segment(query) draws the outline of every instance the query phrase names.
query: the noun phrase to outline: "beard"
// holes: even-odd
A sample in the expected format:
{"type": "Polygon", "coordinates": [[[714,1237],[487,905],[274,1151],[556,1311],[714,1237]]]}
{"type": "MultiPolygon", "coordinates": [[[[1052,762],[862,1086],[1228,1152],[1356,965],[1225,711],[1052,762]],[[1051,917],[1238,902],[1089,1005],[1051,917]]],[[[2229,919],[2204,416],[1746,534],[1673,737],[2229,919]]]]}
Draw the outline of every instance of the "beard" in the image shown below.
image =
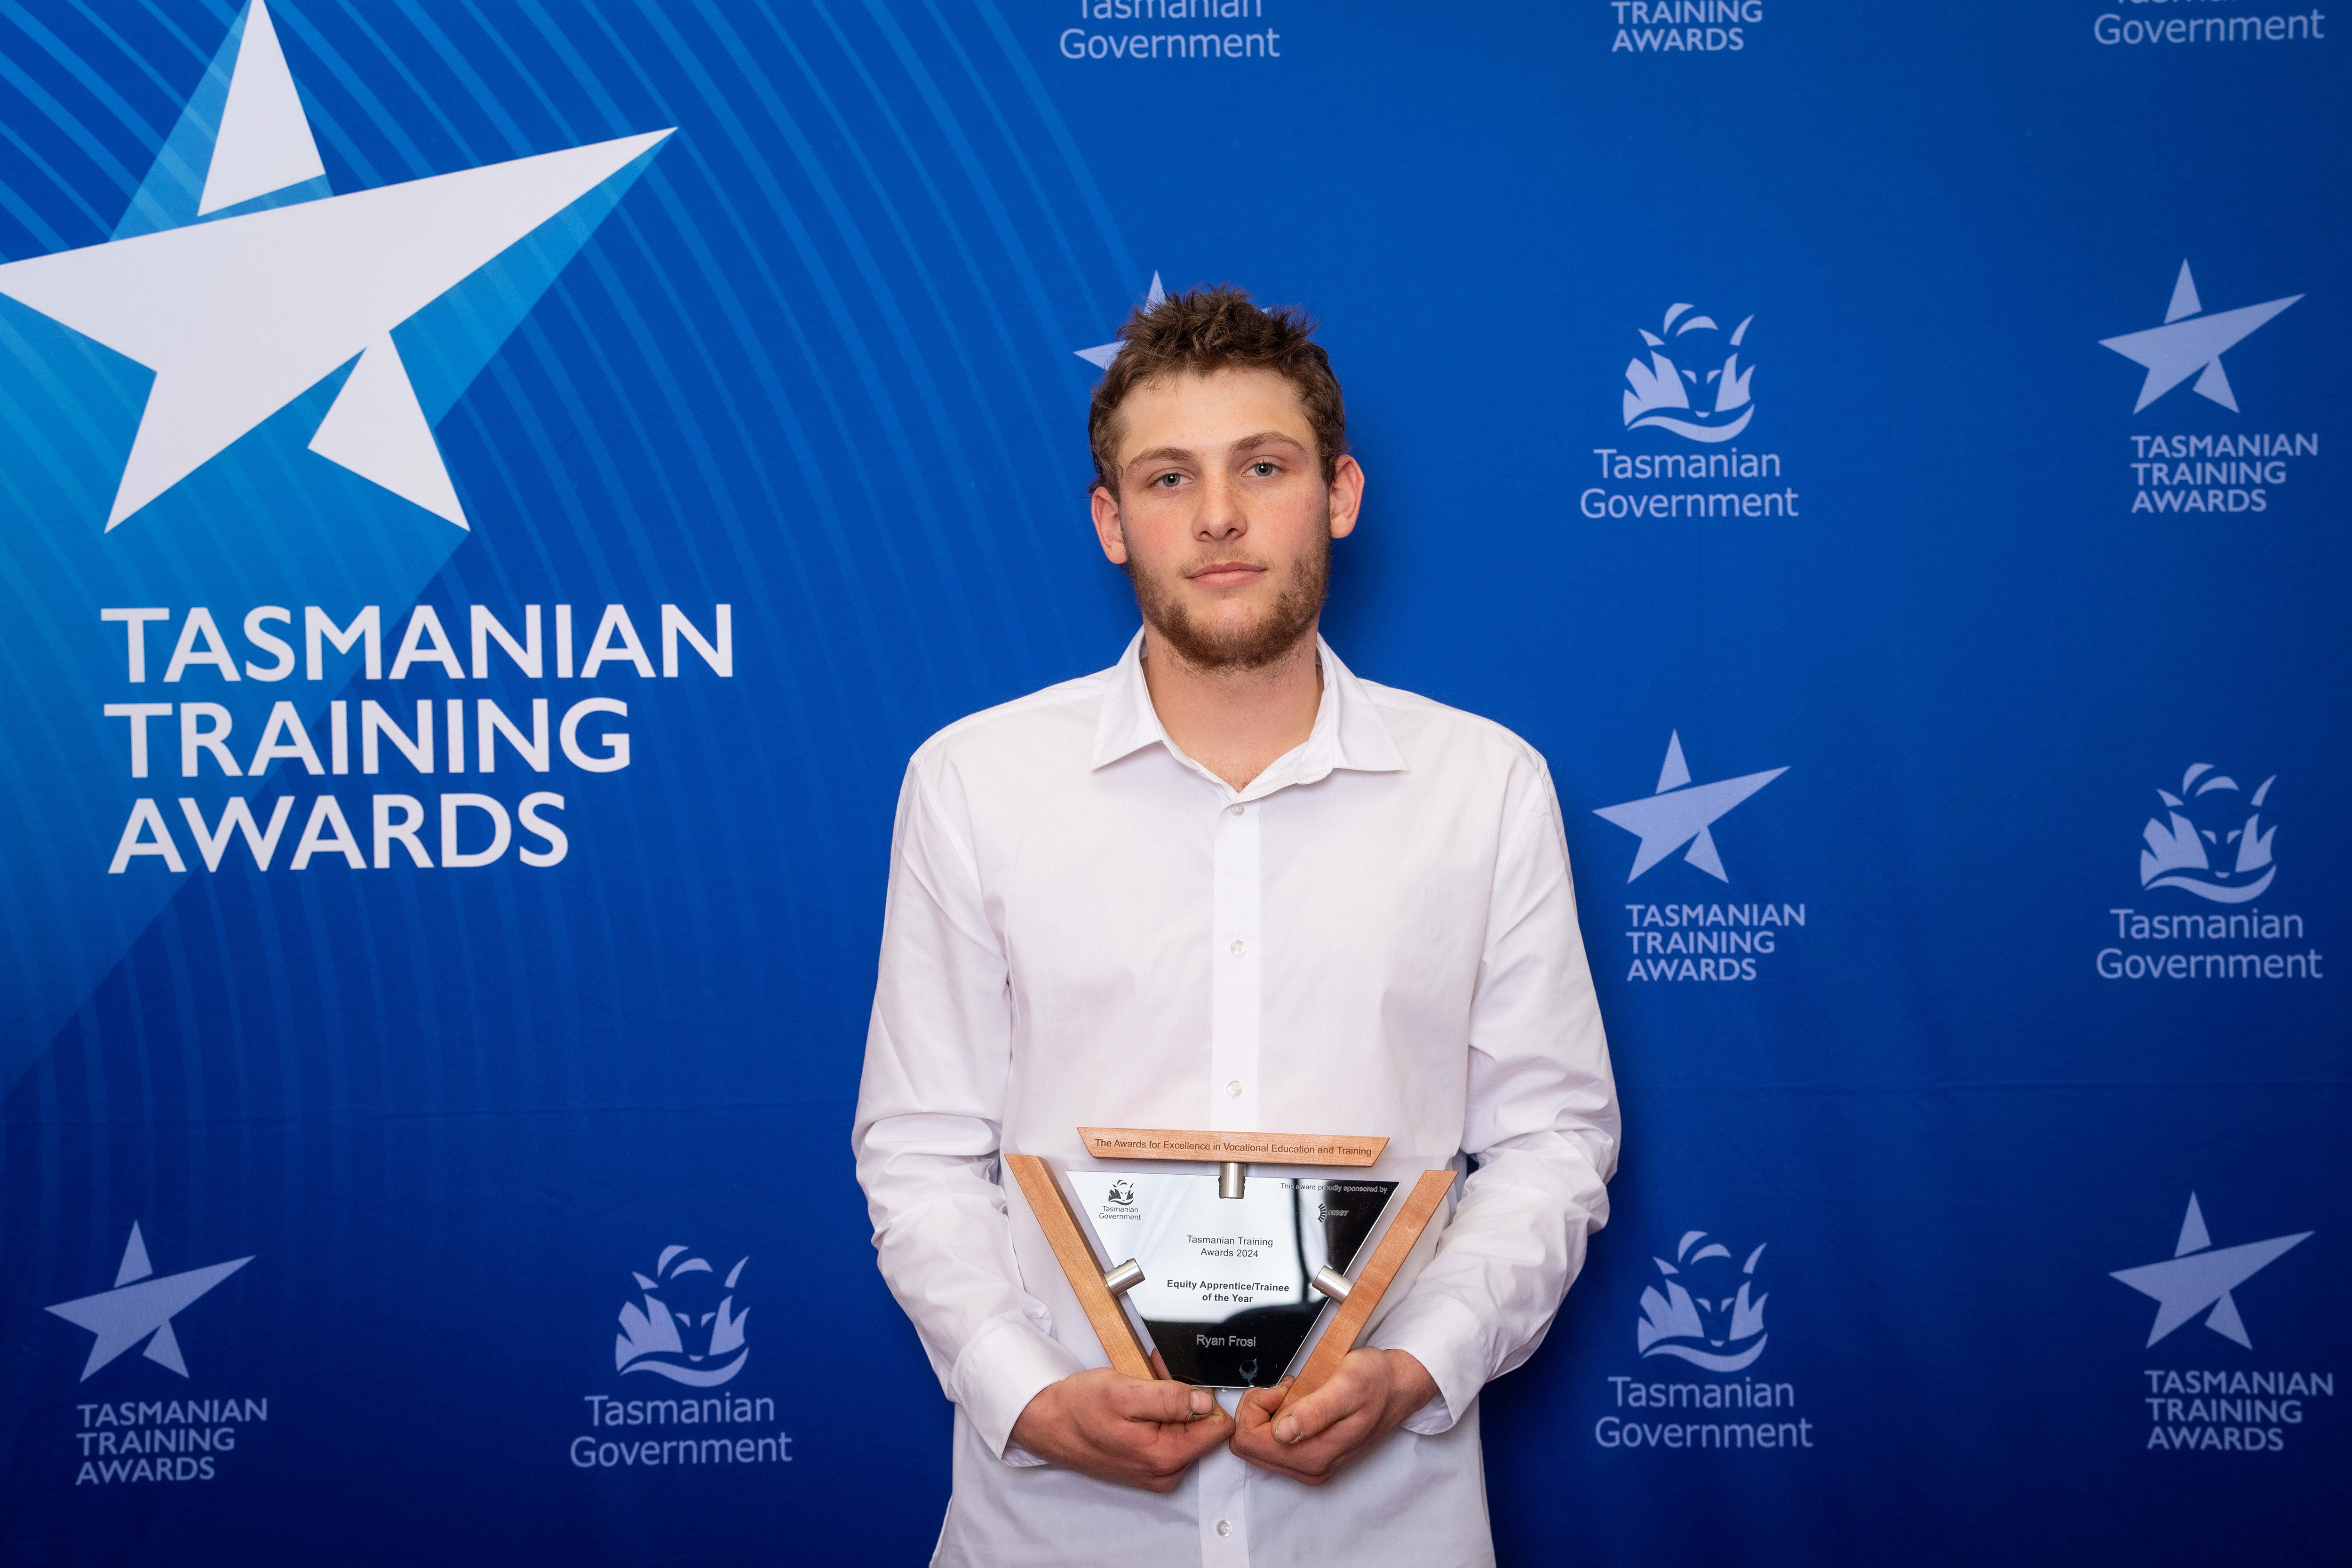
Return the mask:
{"type": "MultiPolygon", "coordinates": [[[[1148,626],[1182,662],[1202,671],[1250,671],[1268,668],[1296,648],[1312,631],[1328,595],[1332,542],[1327,532],[1289,570],[1270,605],[1251,622],[1240,626],[1209,626],[1194,616],[1171,578],[1128,569],[1139,609],[1148,626]]],[[[1214,559],[1235,559],[1229,552],[1214,559]]]]}

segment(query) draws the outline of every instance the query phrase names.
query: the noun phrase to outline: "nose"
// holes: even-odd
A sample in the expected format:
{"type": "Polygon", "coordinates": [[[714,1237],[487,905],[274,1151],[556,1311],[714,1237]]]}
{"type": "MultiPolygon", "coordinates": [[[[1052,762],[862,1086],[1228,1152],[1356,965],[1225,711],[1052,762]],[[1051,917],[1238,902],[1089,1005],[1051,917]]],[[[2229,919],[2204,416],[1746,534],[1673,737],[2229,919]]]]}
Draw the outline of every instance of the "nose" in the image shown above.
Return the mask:
{"type": "Polygon", "coordinates": [[[1245,535],[1247,525],[1239,488],[1228,474],[1214,470],[1205,475],[1199,489],[1200,500],[1193,529],[1196,538],[1207,542],[1227,542],[1245,535]]]}

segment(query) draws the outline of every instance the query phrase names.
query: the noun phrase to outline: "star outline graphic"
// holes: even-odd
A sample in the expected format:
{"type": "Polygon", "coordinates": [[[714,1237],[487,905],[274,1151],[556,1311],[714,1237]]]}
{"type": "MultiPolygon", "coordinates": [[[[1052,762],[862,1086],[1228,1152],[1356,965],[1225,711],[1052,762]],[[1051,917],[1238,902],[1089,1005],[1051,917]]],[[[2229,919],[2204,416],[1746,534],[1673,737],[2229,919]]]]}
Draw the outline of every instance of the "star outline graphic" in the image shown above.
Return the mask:
{"type": "Polygon", "coordinates": [[[2162,325],[2101,340],[2099,344],[2143,366],[2147,371],[2133,411],[2138,414],[2193,375],[2197,378],[2191,391],[2234,412],[2240,409],[2221,361],[2221,355],[2305,297],[2300,294],[2209,314],[2204,311],[2188,259],[2183,260],[2162,325]]]}
{"type": "Polygon", "coordinates": [[[2307,1231],[2224,1247],[2213,1247],[2196,1194],[2190,1194],[2173,1258],[2154,1263],[2109,1272],[2110,1277],[2159,1303],[2145,1348],[2151,1348],[2203,1313],[2208,1329],[2250,1350],[2253,1345],[2233,1297],[2234,1290],[2316,1232],[2307,1231]]]}
{"type": "Polygon", "coordinates": [[[1626,881],[1629,885],[1680,849],[1686,863],[1727,884],[1730,880],[1711,834],[1712,825],[1789,770],[1784,766],[1695,786],[1676,731],[1672,731],[1656,787],[1652,795],[1594,809],[1594,815],[1636,835],[1641,841],[1626,881]]]}
{"type": "Polygon", "coordinates": [[[138,1221],[133,1221],[112,1289],[47,1307],[46,1310],[95,1335],[80,1377],[82,1382],[144,1342],[144,1356],[185,1378],[190,1375],[172,1320],[250,1262],[256,1254],[167,1276],[155,1276],[138,1221]]]}

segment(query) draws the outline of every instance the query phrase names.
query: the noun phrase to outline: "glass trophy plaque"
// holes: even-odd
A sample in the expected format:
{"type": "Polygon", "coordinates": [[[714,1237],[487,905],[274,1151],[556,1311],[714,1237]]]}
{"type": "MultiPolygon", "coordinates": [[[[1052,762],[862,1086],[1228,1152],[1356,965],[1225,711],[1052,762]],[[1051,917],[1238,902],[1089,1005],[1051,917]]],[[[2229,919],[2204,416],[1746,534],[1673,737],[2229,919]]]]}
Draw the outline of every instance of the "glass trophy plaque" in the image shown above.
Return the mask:
{"type": "Polygon", "coordinates": [[[1400,1183],[1325,1178],[1249,1176],[1239,1199],[1220,1197],[1218,1174],[1072,1171],[1065,1175],[1104,1258],[1134,1259],[1143,1277],[1125,1291],[1172,1379],[1213,1387],[1270,1386],[1280,1379],[1311,1332],[1326,1300],[1313,1283],[1325,1268],[1347,1274],[1400,1183]]]}
{"type": "Polygon", "coordinates": [[[1428,1231],[1456,1174],[1451,1168],[1423,1172],[1412,1184],[1351,1174],[1378,1162],[1388,1140],[1332,1135],[1081,1127],[1077,1131],[1096,1167],[1058,1171],[1036,1155],[1008,1154],[1003,1158],[1114,1368],[1127,1375],[1225,1388],[1266,1387],[1294,1375],[1288,1403],[1321,1385],[1366,1331],[1381,1300],[1428,1231]],[[1214,1171],[1120,1170],[1121,1162],[1208,1163],[1214,1171]],[[1294,1168],[1280,1174],[1251,1171],[1252,1164],[1294,1168]]]}

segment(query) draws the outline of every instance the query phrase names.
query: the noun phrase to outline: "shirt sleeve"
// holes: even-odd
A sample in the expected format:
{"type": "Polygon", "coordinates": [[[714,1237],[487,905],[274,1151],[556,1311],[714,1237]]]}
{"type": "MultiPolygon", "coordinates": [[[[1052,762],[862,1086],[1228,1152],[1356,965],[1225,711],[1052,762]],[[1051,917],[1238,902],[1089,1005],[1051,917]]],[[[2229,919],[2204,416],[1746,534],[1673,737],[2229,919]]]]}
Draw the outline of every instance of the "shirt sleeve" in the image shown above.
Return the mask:
{"type": "Polygon", "coordinates": [[[877,987],[852,1142],[884,1279],[912,1322],[948,1398],[959,1405],[993,1452],[1016,1466],[1041,1462],[1008,1444],[1013,1425],[1034,1394],[1083,1365],[1052,1336],[1049,1310],[1020,1285],[997,1162],[1012,1039],[1006,960],[987,916],[962,798],[951,768],[927,749],[908,770],[896,820],[877,987]]]}
{"type": "Polygon", "coordinates": [[[1549,773],[1538,763],[1515,776],[1505,815],[1480,971],[1470,1017],[1468,1088],[1462,1148],[1475,1163],[1432,1260],[1369,1342],[1410,1352],[1429,1370],[1440,1394],[1404,1423],[1423,1435],[1445,1431],[1462,1417],[1486,1382],[1522,1364],[1540,1344],[1584,1259],[1588,1239],[1608,1218],[1606,1183],[1616,1168],[1621,1129],[1610,1060],[1580,927],[1558,802],[1549,773]]]}

